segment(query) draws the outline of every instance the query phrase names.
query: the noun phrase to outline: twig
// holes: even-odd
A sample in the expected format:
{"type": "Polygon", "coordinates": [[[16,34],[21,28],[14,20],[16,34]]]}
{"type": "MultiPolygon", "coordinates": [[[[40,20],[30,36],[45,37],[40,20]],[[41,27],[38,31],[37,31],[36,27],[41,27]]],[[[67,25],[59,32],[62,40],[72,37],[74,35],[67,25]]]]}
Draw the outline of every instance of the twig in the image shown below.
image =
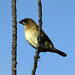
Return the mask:
{"type": "Polygon", "coordinates": [[[36,53],[34,57],[34,64],[32,72],[32,75],[35,75],[36,70],[38,61],[40,49],[41,39],[42,27],[42,9],[41,0],[38,0],[38,5],[39,9],[38,7],[39,11],[39,30],[38,35],[39,33],[38,37],[37,41],[38,39],[38,47],[36,51],[36,53]]]}
{"type": "Polygon", "coordinates": [[[17,26],[16,17],[17,19],[16,12],[16,0],[12,0],[12,28],[13,26],[12,35],[12,75],[17,75],[16,70],[17,72],[16,67],[17,63],[16,61],[17,53],[16,55],[17,48],[16,50],[17,46],[17,26]]]}

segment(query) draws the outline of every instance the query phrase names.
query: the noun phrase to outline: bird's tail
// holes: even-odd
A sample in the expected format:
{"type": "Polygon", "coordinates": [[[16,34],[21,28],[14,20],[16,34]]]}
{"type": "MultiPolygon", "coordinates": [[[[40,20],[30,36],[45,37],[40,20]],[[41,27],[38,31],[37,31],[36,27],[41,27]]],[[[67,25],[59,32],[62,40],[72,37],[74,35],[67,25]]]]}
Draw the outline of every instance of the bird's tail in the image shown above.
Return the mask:
{"type": "Polygon", "coordinates": [[[67,54],[61,51],[54,48],[52,51],[53,52],[58,54],[64,57],[68,55],[67,54]]]}

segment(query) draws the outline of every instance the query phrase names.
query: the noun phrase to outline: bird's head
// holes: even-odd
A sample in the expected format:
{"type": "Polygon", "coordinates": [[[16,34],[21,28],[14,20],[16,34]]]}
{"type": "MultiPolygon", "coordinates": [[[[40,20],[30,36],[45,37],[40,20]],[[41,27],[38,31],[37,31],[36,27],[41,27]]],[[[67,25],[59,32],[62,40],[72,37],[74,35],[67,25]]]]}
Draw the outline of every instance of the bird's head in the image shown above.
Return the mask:
{"type": "Polygon", "coordinates": [[[26,19],[21,19],[23,20],[19,21],[19,23],[25,25],[23,26],[27,26],[36,25],[36,24],[33,20],[29,18],[24,18],[26,19]]]}

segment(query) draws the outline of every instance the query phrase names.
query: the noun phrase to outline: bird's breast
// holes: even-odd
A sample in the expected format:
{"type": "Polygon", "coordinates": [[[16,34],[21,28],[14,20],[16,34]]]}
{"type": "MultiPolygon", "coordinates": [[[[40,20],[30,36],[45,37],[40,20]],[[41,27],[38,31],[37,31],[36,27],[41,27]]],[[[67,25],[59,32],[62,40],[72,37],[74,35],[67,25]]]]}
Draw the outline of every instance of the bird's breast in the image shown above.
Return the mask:
{"type": "Polygon", "coordinates": [[[25,30],[25,37],[29,44],[30,44],[34,47],[36,48],[37,46],[37,40],[38,34],[37,30],[33,29],[29,29],[25,30]]]}

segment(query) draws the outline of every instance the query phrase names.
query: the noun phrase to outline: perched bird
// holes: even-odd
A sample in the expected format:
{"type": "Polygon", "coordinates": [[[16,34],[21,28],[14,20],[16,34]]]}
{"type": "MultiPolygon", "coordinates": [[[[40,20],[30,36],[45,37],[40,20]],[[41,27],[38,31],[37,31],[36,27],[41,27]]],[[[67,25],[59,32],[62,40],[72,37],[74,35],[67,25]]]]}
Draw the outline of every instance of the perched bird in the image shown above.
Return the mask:
{"type": "MultiPolygon", "coordinates": [[[[22,19],[19,23],[24,25],[25,29],[25,37],[28,42],[32,47],[37,48],[37,44],[38,40],[37,41],[38,35],[39,27],[33,20],[29,18],[24,18],[26,19],[22,19]]],[[[53,45],[53,44],[49,38],[42,29],[41,39],[40,52],[53,52],[58,54],[64,57],[67,56],[66,53],[63,52],[56,49],[53,45]]]]}

